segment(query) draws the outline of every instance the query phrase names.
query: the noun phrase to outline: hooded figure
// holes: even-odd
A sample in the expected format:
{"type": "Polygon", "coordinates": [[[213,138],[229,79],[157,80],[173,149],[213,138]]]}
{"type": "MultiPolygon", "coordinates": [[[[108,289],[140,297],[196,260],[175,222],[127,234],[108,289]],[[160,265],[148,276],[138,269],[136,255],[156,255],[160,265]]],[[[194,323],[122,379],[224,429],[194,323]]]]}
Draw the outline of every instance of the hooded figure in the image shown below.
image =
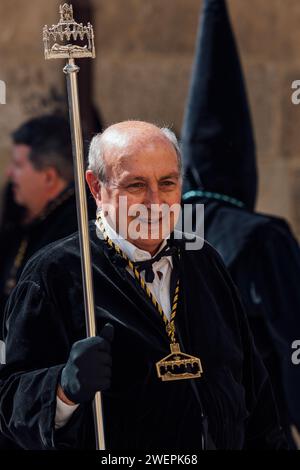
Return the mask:
{"type": "Polygon", "coordinates": [[[300,278],[300,253],[299,246],[292,234],[288,225],[283,219],[254,212],[257,188],[257,180],[254,139],[242,71],[234,38],[224,0],[205,0],[201,19],[191,83],[182,132],[182,150],[186,177],[183,203],[204,204],[204,218],[205,238],[219,251],[241,293],[256,342],[271,376],[282,423],[288,433],[292,424],[300,430],[300,368],[292,363],[292,343],[299,338],[300,324],[300,291],[298,286],[300,278]]]}

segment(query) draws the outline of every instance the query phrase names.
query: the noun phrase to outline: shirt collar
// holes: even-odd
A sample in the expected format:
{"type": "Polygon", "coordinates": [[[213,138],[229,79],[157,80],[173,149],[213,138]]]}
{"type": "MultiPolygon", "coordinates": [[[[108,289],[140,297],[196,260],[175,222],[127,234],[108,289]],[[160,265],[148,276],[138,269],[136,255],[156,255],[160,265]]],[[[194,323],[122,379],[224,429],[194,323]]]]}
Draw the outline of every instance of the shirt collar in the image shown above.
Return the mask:
{"type": "MultiPolygon", "coordinates": [[[[106,218],[102,214],[102,221],[107,235],[123,252],[132,262],[138,261],[142,261],[147,260],[152,258],[151,254],[147,251],[141,249],[137,247],[133,244],[119,235],[115,231],[108,222],[106,218]]],[[[173,266],[172,257],[163,257],[159,262],[167,261],[170,265],[172,269],[173,266]]],[[[164,248],[167,243],[167,239],[170,238],[170,235],[163,240],[159,249],[156,254],[160,252],[164,248]]],[[[99,230],[100,228],[97,219],[95,223],[99,230]]]]}

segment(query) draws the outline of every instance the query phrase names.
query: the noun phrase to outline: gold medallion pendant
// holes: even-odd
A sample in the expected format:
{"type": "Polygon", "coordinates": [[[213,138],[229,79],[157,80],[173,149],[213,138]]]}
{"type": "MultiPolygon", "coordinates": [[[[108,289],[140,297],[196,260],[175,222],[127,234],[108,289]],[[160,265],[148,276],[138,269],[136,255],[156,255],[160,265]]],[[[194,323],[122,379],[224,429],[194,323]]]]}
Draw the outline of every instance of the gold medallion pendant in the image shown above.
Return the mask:
{"type": "Polygon", "coordinates": [[[156,368],[158,376],[162,381],[172,381],[177,380],[198,378],[202,376],[203,371],[200,359],[196,357],[181,352],[179,343],[171,343],[170,345],[171,353],[156,363],[156,368]]]}

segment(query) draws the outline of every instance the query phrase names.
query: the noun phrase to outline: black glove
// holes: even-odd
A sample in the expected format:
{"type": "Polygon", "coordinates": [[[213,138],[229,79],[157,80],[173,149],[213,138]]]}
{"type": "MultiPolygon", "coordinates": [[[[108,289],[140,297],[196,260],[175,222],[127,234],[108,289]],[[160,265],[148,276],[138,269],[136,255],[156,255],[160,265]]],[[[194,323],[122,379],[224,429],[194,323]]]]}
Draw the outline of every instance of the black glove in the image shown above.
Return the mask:
{"type": "Polygon", "coordinates": [[[111,324],[106,324],[98,336],[81,340],[73,344],[68,361],[62,371],[60,384],[67,398],[75,403],[82,403],[87,402],[93,399],[96,392],[106,390],[110,385],[112,360],[111,357],[111,342],[113,338],[114,328],[111,324]]]}

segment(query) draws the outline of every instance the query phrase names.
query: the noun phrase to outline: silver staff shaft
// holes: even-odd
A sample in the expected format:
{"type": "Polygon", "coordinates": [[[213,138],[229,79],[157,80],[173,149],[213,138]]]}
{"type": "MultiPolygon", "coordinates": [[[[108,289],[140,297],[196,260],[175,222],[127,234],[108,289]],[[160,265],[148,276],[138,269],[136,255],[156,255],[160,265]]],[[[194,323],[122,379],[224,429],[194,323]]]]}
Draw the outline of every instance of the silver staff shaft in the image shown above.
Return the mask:
{"type": "MultiPolygon", "coordinates": [[[[77,75],[79,68],[75,63],[73,59],[68,59],[68,63],[64,68],[64,72],[67,77],[67,85],[72,142],[76,196],[78,224],[79,232],[83,286],[84,302],[86,321],[87,336],[92,337],[96,336],[94,297],[91,261],[90,243],[89,238],[87,204],[84,169],[83,147],[78,94],[77,75]]],[[[94,399],[93,406],[96,441],[96,446],[98,450],[105,450],[105,443],[103,419],[101,393],[97,392],[94,399]]]]}

